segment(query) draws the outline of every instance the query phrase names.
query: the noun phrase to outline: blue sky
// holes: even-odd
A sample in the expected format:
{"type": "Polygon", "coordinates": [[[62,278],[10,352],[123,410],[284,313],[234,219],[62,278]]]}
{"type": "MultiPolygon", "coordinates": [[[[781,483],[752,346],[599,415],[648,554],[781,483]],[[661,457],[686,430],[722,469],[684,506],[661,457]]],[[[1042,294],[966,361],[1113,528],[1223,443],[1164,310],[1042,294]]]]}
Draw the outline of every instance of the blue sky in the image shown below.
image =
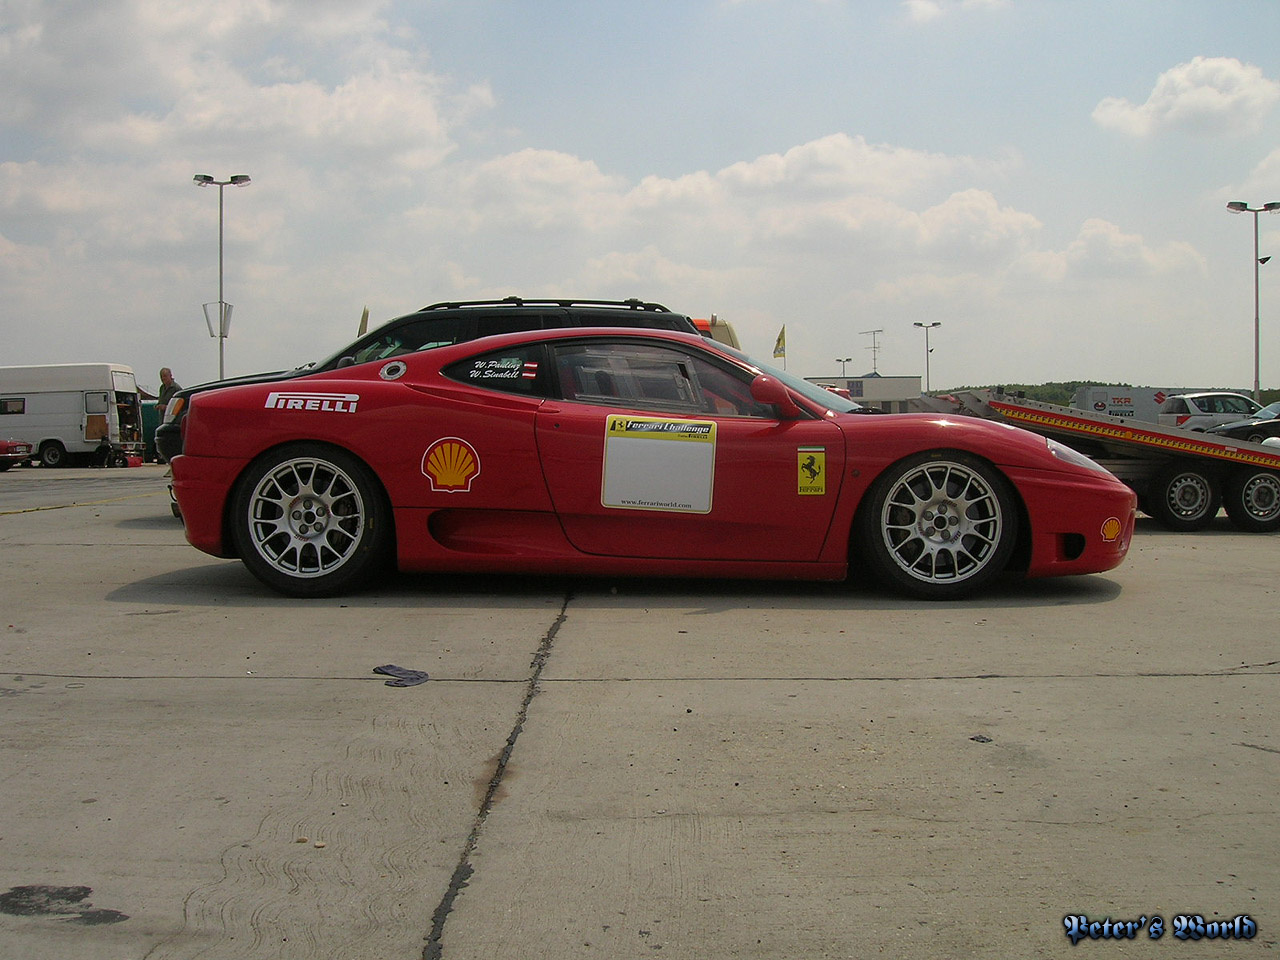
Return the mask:
{"type": "MultiPolygon", "coordinates": [[[[228,375],[290,366],[326,355],[353,337],[364,305],[376,323],[433,301],[510,295],[651,299],[699,317],[713,312],[735,324],[748,351],[766,356],[785,322],[790,370],[807,376],[871,369],[873,328],[880,374],[922,375],[925,343],[912,322],[942,322],[931,336],[933,386],[1094,378],[1160,386],[1251,386],[1253,361],[1252,217],[1227,214],[1227,200],[1280,201],[1280,3],[1058,0],[683,0],[676,2],[441,0],[230,0],[209,7],[148,0],[0,1],[0,310],[4,364],[106,359],[132,364],[151,387],[164,363],[186,384],[217,375],[217,342],[207,336],[200,304],[217,299],[217,193],[191,184],[194,173],[251,175],[250,187],[226,190],[225,296],[236,308],[225,357],[228,375]]],[[[1280,259],[1261,269],[1262,385],[1280,387],[1280,259]]],[[[1260,253],[1280,252],[1280,216],[1262,216],[1260,253]]]]}

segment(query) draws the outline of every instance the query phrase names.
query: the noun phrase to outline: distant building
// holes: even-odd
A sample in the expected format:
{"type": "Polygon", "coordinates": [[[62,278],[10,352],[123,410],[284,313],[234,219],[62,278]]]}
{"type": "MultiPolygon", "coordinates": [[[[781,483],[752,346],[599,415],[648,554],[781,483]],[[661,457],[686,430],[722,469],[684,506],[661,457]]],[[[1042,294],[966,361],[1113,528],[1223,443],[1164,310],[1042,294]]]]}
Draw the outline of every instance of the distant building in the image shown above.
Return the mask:
{"type": "Polygon", "coordinates": [[[808,381],[820,386],[848,391],[849,398],[863,405],[878,408],[886,412],[897,413],[908,412],[910,403],[921,396],[921,376],[890,377],[872,373],[859,377],[808,377],[808,381]]]}

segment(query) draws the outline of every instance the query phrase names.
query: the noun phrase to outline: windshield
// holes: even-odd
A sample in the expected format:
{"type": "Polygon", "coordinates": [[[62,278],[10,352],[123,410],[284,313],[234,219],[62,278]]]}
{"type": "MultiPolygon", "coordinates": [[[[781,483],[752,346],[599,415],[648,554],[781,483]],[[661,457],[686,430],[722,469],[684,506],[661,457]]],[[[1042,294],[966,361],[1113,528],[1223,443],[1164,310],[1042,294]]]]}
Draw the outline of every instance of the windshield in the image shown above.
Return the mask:
{"type": "Polygon", "coordinates": [[[745,361],[760,371],[785,383],[789,388],[828,409],[840,413],[849,413],[861,411],[865,409],[862,405],[842,397],[818,385],[762,362],[734,348],[719,342],[719,347],[727,353],[745,361]]]}
{"type": "Polygon", "coordinates": [[[1271,419],[1280,418],[1280,401],[1269,404],[1253,415],[1258,419],[1271,419]]]}

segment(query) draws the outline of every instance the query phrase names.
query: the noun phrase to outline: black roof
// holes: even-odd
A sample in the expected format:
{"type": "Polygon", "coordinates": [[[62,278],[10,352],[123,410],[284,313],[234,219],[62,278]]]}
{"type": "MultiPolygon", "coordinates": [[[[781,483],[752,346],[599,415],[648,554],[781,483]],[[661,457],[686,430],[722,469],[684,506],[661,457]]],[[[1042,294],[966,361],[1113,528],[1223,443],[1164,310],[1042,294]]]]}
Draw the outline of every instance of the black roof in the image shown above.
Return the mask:
{"type": "Polygon", "coordinates": [[[530,299],[513,296],[500,299],[440,302],[423,307],[419,312],[434,310],[477,307],[556,307],[560,308],[585,307],[603,307],[622,308],[660,313],[671,313],[669,309],[661,304],[642,301],[635,297],[623,301],[581,299],[530,299]]]}

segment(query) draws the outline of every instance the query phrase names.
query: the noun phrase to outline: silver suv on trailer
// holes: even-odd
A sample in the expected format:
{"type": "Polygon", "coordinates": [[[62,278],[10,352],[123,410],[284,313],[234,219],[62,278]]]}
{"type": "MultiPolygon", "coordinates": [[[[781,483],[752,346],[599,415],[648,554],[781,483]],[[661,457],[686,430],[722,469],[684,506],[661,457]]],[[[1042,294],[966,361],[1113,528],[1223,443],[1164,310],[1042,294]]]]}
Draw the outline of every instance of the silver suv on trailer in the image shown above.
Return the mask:
{"type": "Polygon", "coordinates": [[[1158,413],[1158,422],[1162,425],[1179,427],[1194,431],[1204,431],[1211,427],[1248,418],[1261,409],[1261,405],[1245,395],[1232,392],[1201,392],[1170,397],[1165,400],[1158,413]]]}

